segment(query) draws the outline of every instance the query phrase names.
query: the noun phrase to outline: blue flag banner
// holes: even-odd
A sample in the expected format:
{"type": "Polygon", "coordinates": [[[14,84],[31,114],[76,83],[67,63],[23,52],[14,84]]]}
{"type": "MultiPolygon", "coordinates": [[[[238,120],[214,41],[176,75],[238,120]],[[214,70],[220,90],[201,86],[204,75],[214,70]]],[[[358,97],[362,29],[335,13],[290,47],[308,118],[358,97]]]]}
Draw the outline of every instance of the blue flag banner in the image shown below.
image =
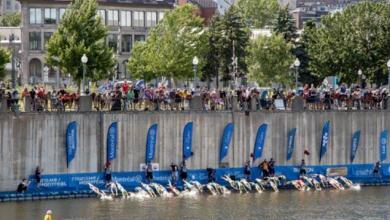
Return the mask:
{"type": "Polygon", "coordinates": [[[77,123],[74,121],[70,123],[69,124],[66,131],[66,156],[67,166],[68,168],[70,163],[74,158],[76,153],[77,147],[77,123]]]}
{"type": "Polygon", "coordinates": [[[291,159],[292,158],[293,150],[294,152],[295,142],[296,128],[292,128],[288,133],[287,151],[287,155],[286,157],[287,161],[291,159]]]}
{"type": "Polygon", "coordinates": [[[146,150],[146,154],[145,159],[146,163],[147,163],[151,162],[154,158],[155,151],[157,139],[157,130],[158,126],[157,124],[153,124],[149,129],[147,135],[146,150]]]}
{"type": "Polygon", "coordinates": [[[257,160],[256,159],[261,157],[262,155],[263,150],[266,136],[266,134],[268,126],[267,124],[263,124],[258,128],[257,133],[254,148],[253,156],[253,160],[257,160]]]}
{"type": "Polygon", "coordinates": [[[233,135],[234,129],[234,124],[232,123],[228,123],[224,129],[224,130],[221,142],[220,149],[220,162],[222,161],[224,157],[228,154],[229,146],[230,143],[233,135]]]}
{"type": "Polygon", "coordinates": [[[327,121],[324,125],[322,131],[321,146],[320,151],[319,160],[320,162],[323,156],[324,156],[327,151],[329,140],[329,139],[330,121],[327,121]]]}
{"type": "Polygon", "coordinates": [[[116,157],[117,146],[118,140],[118,124],[117,122],[113,122],[110,126],[108,130],[107,137],[107,162],[109,162],[115,159],[116,157]]]}
{"type": "Polygon", "coordinates": [[[357,150],[359,145],[360,139],[360,137],[361,131],[359,130],[355,132],[352,137],[351,148],[350,160],[351,162],[352,163],[356,155],[357,150]]]}
{"type": "Polygon", "coordinates": [[[385,161],[387,158],[387,153],[388,137],[388,130],[383,130],[380,135],[380,159],[381,161],[385,161]]]}
{"type": "Polygon", "coordinates": [[[193,155],[192,148],[192,138],[193,126],[193,122],[188,122],[185,126],[183,132],[183,152],[183,159],[185,160],[192,156],[193,155]]]}

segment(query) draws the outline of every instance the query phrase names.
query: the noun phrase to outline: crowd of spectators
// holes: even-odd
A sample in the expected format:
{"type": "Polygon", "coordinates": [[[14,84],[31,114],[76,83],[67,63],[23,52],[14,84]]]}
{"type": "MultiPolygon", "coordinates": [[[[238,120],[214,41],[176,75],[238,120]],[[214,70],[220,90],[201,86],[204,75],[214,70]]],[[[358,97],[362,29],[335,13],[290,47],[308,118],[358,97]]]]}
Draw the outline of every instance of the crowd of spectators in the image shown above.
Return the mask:
{"type": "MultiPolygon", "coordinates": [[[[388,93],[387,88],[363,88],[355,85],[349,86],[342,84],[336,88],[318,87],[306,85],[296,90],[242,87],[234,89],[208,89],[204,87],[197,87],[192,89],[187,87],[179,88],[169,88],[161,83],[157,86],[149,85],[145,86],[142,82],[135,83],[127,81],[113,83],[109,82],[102,85],[94,91],[86,90],[86,94],[91,96],[93,110],[100,111],[124,111],[189,110],[191,100],[198,99],[202,109],[207,111],[220,110],[239,110],[243,111],[250,110],[290,110],[294,99],[298,97],[302,98],[305,110],[373,110],[386,109],[388,93]]],[[[65,88],[57,90],[48,90],[42,86],[36,86],[29,89],[25,88],[20,91],[12,90],[0,84],[0,99],[6,109],[11,110],[22,103],[26,106],[28,111],[78,111],[80,92],[70,92],[65,88]]]]}

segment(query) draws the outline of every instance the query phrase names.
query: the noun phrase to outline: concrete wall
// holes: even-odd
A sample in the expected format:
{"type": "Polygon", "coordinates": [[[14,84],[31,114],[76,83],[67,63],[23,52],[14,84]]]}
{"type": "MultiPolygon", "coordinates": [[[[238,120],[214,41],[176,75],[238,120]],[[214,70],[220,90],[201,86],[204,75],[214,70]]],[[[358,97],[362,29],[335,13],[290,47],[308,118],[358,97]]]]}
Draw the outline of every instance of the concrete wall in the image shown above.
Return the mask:
{"type": "Polygon", "coordinates": [[[185,124],[190,121],[194,122],[193,150],[194,156],[189,159],[188,164],[189,168],[197,168],[218,167],[219,145],[223,130],[227,123],[234,122],[235,126],[233,141],[230,148],[229,153],[223,162],[228,162],[231,167],[240,167],[247,160],[253,149],[257,128],[263,123],[269,123],[263,156],[260,160],[273,157],[281,165],[288,165],[299,164],[305,148],[312,153],[306,159],[308,164],[315,165],[319,164],[318,159],[322,128],[324,121],[331,120],[331,128],[329,150],[320,164],[344,164],[349,163],[352,132],[361,129],[361,138],[359,148],[354,163],[373,163],[379,159],[379,134],[384,129],[390,129],[390,112],[376,112],[280,112],[276,113],[258,112],[251,112],[248,116],[240,112],[154,112],[116,113],[40,113],[27,113],[16,116],[12,114],[0,114],[0,191],[13,190],[20,179],[33,173],[38,164],[44,169],[44,173],[73,173],[101,171],[104,165],[105,159],[107,129],[113,121],[119,121],[119,142],[117,158],[113,163],[113,171],[128,171],[139,170],[139,166],[145,159],[146,132],[153,123],[158,123],[158,135],[155,162],[159,163],[161,169],[168,169],[171,162],[179,163],[181,159],[182,130],[185,124]],[[65,132],[67,124],[72,121],[78,121],[78,147],[76,155],[69,168],[66,168],[65,151],[65,132]],[[292,127],[297,127],[296,147],[291,161],[285,161],[286,153],[287,133],[292,127]]]}

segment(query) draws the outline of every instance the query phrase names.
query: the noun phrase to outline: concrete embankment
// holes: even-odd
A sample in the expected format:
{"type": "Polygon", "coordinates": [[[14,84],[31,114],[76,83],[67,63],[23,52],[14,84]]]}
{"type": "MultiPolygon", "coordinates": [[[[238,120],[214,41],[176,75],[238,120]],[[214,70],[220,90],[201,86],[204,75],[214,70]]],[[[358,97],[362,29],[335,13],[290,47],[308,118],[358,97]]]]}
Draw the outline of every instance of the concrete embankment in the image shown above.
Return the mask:
{"type": "Polygon", "coordinates": [[[319,155],[322,127],[326,120],[331,122],[329,149],[320,163],[328,165],[345,164],[350,163],[351,138],[354,131],[361,130],[360,143],[354,163],[367,164],[372,164],[379,159],[379,134],[384,129],[390,129],[390,112],[383,111],[325,112],[251,112],[248,116],[241,112],[192,112],[154,112],[102,113],[97,112],[85,113],[23,113],[18,116],[11,114],[0,114],[0,191],[14,190],[19,180],[32,174],[36,166],[42,166],[44,174],[57,174],[98,172],[103,169],[106,156],[106,142],[107,130],[111,123],[117,121],[119,128],[117,158],[112,162],[114,171],[138,171],[145,158],[146,132],[153,123],[158,123],[158,133],[155,162],[159,164],[161,170],[168,170],[171,162],[178,163],[182,157],[182,133],[184,125],[190,121],[194,121],[193,146],[194,156],[188,160],[188,167],[192,169],[200,169],[210,167],[218,167],[219,159],[219,145],[225,125],[232,121],[235,125],[234,134],[228,155],[224,161],[228,163],[230,167],[241,167],[253,150],[257,129],[263,123],[269,124],[262,158],[274,158],[279,165],[298,165],[306,148],[312,155],[306,157],[308,165],[319,165],[319,155]],[[76,155],[69,168],[66,167],[65,140],[66,126],[72,121],[76,121],[78,125],[78,143],[76,155]],[[293,127],[297,128],[295,149],[291,160],[286,161],[287,132],[293,127]]]}

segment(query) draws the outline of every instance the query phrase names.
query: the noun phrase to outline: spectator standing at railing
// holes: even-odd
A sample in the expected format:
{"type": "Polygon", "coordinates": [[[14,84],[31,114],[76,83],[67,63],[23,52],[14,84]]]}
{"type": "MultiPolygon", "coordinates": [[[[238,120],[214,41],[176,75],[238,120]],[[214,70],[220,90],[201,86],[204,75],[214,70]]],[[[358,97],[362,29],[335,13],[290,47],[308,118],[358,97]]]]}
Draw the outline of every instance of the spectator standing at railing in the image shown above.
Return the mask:
{"type": "Polygon", "coordinates": [[[134,96],[134,90],[131,88],[127,91],[126,95],[125,104],[125,109],[126,111],[130,109],[133,109],[133,103],[135,94],[134,96]]]}

